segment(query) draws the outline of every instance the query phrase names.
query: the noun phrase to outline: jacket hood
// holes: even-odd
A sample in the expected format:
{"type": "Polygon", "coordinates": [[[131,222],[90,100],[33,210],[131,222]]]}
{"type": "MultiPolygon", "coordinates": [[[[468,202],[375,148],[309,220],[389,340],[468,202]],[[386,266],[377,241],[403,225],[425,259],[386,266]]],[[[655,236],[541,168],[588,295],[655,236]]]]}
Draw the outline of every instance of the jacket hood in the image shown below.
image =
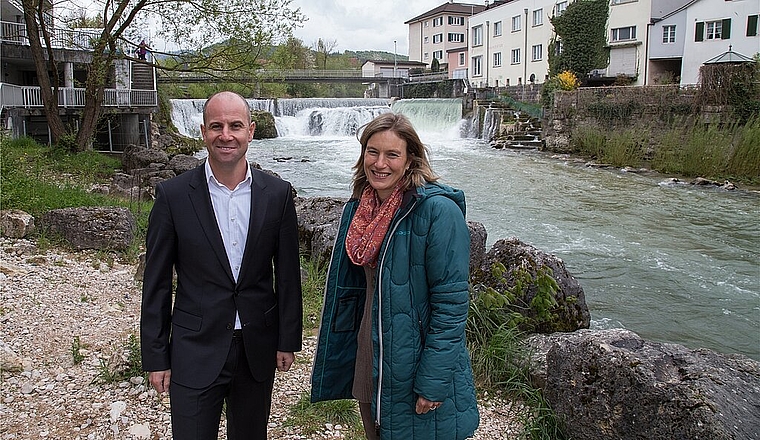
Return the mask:
{"type": "Polygon", "coordinates": [[[462,212],[463,215],[466,219],[466,208],[465,195],[463,191],[441,183],[435,182],[429,182],[421,187],[417,187],[414,197],[421,199],[437,196],[442,196],[447,197],[456,203],[462,212]]]}

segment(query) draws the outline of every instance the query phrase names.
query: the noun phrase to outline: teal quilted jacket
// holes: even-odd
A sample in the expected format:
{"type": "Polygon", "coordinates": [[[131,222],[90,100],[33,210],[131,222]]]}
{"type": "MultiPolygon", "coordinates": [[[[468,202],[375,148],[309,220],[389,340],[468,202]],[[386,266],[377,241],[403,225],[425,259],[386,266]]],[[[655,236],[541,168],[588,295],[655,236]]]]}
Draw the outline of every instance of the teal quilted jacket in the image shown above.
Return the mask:
{"type": "MultiPolygon", "coordinates": [[[[469,232],[465,220],[465,200],[463,192],[438,183],[430,183],[407,192],[386,236],[380,252],[373,310],[373,380],[376,397],[371,405],[383,440],[436,439],[462,439],[472,436],[479,423],[479,418],[469,357],[464,339],[469,297],[469,232]],[[415,412],[417,395],[444,403],[436,410],[420,415],[415,412]]],[[[344,209],[332,255],[325,290],[325,299],[312,375],[311,401],[350,399],[354,373],[356,338],[365,303],[366,281],[362,267],[352,264],[345,251],[346,232],[358,205],[358,200],[350,200],[344,209]]]]}

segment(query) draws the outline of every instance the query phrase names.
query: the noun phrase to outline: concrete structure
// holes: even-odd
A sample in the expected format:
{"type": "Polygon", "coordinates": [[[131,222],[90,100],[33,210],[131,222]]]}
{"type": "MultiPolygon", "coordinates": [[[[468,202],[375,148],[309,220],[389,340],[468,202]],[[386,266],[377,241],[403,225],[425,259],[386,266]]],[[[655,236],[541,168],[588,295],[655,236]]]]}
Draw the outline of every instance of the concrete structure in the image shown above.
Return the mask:
{"type": "Polygon", "coordinates": [[[427,67],[426,63],[417,61],[405,61],[399,60],[395,61],[377,60],[366,60],[362,66],[362,78],[369,78],[373,77],[378,78],[409,78],[410,74],[410,70],[419,69],[421,70],[427,67]]]}
{"type": "Polygon", "coordinates": [[[543,83],[548,75],[548,45],[554,33],[550,18],[563,12],[569,2],[549,0],[518,0],[495,3],[480,13],[470,18],[469,73],[469,82],[476,87],[496,87],[543,83]]]}
{"type": "Polygon", "coordinates": [[[448,2],[415,17],[405,22],[408,26],[409,38],[409,60],[423,62],[429,67],[434,59],[438,60],[440,65],[447,65],[448,50],[468,47],[468,21],[470,17],[484,10],[486,6],[482,4],[455,3],[451,0],[448,2]]]}
{"type": "MultiPolygon", "coordinates": [[[[16,3],[9,0],[0,0],[0,120],[3,129],[9,131],[14,137],[29,136],[40,142],[47,143],[51,140],[25,24],[23,20],[23,11],[16,3]]],[[[107,109],[101,119],[95,141],[96,148],[120,152],[129,144],[147,144],[150,137],[150,116],[158,107],[154,68],[148,64],[135,62],[128,49],[124,49],[126,56],[114,62],[109,73],[111,81],[106,90],[103,104],[107,109]]],[[[58,69],[62,73],[61,86],[58,90],[59,113],[64,123],[76,131],[84,104],[84,87],[77,87],[86,81],[88,64],[92,61],[92,40],[100,36],[101,29],[72,29],[55,27],[55,17],[51,16],[53,28],[51,46],[58,69]]]]}

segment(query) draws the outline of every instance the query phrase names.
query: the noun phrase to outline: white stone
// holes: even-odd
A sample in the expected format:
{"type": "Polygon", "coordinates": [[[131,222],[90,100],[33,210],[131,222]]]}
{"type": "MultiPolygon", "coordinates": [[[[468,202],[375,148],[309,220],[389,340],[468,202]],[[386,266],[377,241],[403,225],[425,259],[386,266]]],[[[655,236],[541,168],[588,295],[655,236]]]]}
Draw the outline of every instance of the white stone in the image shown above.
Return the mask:
{"type": "Polygon", "coordinates": [[[115,401],[110,406],[110,419],[112,423],[116,422],[120,418],[122,413],[126,408],[126,403],[122,401],[115,401]]]}
{"type": "Polygon", "coordinates": [[[139,439],[147,439],[150,437],[151,433],[148,423],[144,424],[136,424],[131,426],[128,431],[132,435],[139,439]]]}

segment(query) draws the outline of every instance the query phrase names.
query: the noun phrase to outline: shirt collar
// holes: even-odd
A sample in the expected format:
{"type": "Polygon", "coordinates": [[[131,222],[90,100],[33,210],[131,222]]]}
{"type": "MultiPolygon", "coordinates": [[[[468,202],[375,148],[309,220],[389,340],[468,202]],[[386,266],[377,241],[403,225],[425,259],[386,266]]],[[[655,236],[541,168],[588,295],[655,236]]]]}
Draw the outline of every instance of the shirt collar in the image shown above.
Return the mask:
{"type": "MultiPolygon", "coordinates": [[[[209,186],[213,184],[217,186],[226,188],[226,186],[219,182],[213,173],[208,160],[206,160],[204,165],[205,169],[205,174],[207,179],[207,183],[209,186]]],[[[245,184],[249,185],[252,181],[252,176],[251,169],[250,165],[246,167],[246,174],[245,179],[236,186],[235,190],[236,190],[245,184]]]]}

